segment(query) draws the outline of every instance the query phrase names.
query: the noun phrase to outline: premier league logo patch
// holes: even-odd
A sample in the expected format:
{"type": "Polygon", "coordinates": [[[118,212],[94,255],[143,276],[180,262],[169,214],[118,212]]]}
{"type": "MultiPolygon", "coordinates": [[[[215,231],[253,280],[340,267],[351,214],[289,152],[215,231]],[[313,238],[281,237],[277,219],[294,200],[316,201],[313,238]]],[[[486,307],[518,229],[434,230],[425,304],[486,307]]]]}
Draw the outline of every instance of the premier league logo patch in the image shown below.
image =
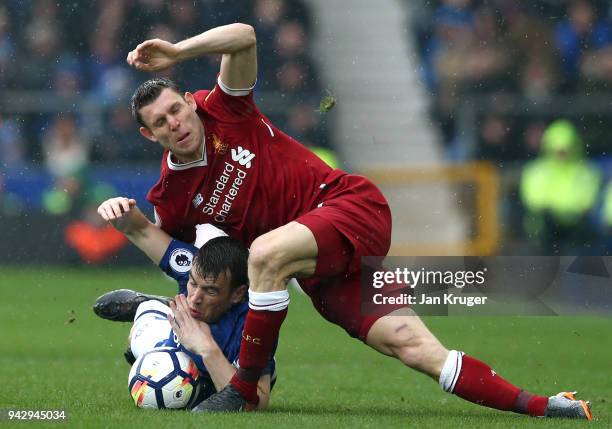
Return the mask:
{"type": "Polygon", "coordinates": [[[191,268],[193,256],[192,252],[184,248],[178,248],[173,251],[170,257],[170,267],[176,272],[180,273],[184,273],[188,272],[191,268]]]}

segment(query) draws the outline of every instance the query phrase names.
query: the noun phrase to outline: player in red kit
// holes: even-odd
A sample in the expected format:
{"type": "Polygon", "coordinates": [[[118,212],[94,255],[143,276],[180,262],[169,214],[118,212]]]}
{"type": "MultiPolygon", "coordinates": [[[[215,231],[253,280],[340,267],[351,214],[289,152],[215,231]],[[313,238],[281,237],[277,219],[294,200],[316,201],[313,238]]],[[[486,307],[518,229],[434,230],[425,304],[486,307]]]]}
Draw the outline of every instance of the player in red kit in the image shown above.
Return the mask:
{"type": "Polygon", "coordinates": [[[212,223],[250,246],[248,273],[250,282],[249,305],[240,352],[240,368],[227,386],[194,409],[205,413],[252,409],[257,400],[256,383],[278,338],[280,327],[286,315],[289,299],[286,283],[292,277],[305,278],[300,283],[321,315],[385,355],[391,356],[439,381],[442,388],[470,401],[494,408],[538,416],[591,418],[588,404],[567,392],[550,398],[531,394],[512,385],[481,362],[460,352],[444,348],[413,311],[406,308],[388,307],[385,314],[364,314],[361,310],[360,290],[361,256],[386,255],[390,246],[391,216],[386,200],[377,188],[366,178],[330,168],[311,152],[274,126],[255,106],[252,92],[257,76],[256,36],[252,27],[244,24],[233,24],[212,29],[192,38],[174,44],[158,39],[144,41],[128,54],[127,63],[142,71],[159,71],[187,59],[209,54],[223,54],[216,86],[212,90],[182,93],[174,83],[165,79],[152,79],[142,84],[132,97],[132,109],[143,136],[165,147],[159,181],[149,192],[148,199],[154,205],[158,224],[175,238],[191,242],[195,224],[212,223]]]}

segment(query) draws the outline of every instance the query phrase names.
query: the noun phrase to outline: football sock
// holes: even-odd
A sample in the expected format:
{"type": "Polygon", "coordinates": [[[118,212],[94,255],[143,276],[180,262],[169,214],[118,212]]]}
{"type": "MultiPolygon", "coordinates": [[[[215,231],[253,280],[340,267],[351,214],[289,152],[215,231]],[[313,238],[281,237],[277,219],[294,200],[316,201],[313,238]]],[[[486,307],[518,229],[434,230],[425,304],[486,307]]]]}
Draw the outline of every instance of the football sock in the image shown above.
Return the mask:
{"type": "Polygon", "coordinates": [[[249,290],[249,311],[246,317],[241,343],[239,357],[240,367],[230,382],[243,397],[250,403],[258,403],[257,388],[257,383],[270,358],[274,346],[278,338],[280,328],[286,316],[290,298],[287,290],[261,293],[249,290]]]}
{"type": "Polygon", "coordinates": [[[493,408],[506,411],[512,411],[533,416],[543,416],[548,402],[548,397],[531,394],[513,385],[498,375],[485,363],[455,350],[451,350],[446,360],[440,375],[439,382],[442,389],[471,402],[493,408]]]}

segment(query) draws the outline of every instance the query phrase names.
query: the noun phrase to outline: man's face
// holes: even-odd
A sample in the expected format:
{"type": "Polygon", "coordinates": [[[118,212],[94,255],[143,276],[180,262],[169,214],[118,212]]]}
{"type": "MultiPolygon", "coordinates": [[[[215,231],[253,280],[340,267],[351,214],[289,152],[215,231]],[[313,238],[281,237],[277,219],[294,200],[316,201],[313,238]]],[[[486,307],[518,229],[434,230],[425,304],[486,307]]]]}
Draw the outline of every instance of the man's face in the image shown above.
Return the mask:
{"type": "Polygon", "coordinates": [[[232,292],[231,285],[231,274],[227,271],[219,275],[216,279],[211,276],[202,278],[193,268],[190,273],[190,277],[187,286],[188,295],[187,300],[190,312],[193,317],[207,323],[214,323],[234,305],[243,299],[246,289],[246,285],[242,285],[236,288],[232,292]]]}
{"type": "Polygon", "coordinates": [[[191,93],[186,93],[184,98],[170,88],[164,88],[156,100],[140,109],[140,114],[147,127],[140,127],[141,134],[150,140],[158,142],[165,148],[170,150],[179,161],[188,162],[199,160],[202,154],[203,135],[204,131],[203,126],[196,112],[196,103],[191,93]]]}

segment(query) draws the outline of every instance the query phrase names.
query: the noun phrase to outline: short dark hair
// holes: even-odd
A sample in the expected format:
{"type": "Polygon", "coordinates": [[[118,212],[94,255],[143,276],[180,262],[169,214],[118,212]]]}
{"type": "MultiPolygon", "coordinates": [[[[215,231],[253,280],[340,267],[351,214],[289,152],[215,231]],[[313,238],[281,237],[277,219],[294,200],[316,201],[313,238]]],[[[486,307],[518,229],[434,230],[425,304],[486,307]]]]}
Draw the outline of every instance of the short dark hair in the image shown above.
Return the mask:
{"type": "Polygon", "coordinates": [[[242,285],[248,285],[248,249],[238,240],[224,236],[214,238],[206,242],[200,249],[195,258],[192,269],[200,276],[204,278],[211,276],[216,279],[220,274],[228,271],[231,275],[231,279],[230,287],[233,290],[242,285]]]}
{"type": "Polygon", "coordinates": [[[137,120],[143,127],[149,127],[143,120],[140,114],[140,109],[145,106],[155,101],[164,89],[168,88],[174,91],[178,94],[182,96],[180,89],[174,81],[166,78],[156,78],[145,81],[137,88],[131,98],[131,109],[133,118],[137,120]]]}

